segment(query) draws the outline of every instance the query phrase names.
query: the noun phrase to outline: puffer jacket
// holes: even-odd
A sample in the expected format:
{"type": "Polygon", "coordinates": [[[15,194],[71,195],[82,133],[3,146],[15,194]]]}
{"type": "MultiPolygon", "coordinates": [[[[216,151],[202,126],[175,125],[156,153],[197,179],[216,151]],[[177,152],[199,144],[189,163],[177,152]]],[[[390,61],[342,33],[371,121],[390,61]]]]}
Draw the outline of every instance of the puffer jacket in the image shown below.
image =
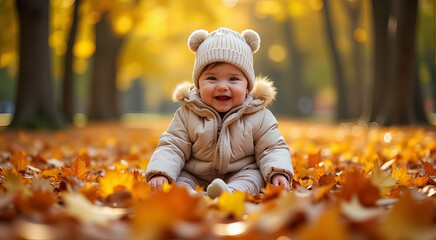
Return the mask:
{"type": "Polygon", "coordinates": [[[172,121],[167,131],[161,135],[158,146],[153,154],[147,167],[145,176],[147,180],[158,174],[166,176],[171,183],[175,182],[182,169],[200,178],[210,182],[215,178],[222,178],[227,174],[246,169],[259,169],[266,183],[271,183],[272,176],[277,173],[285,175],[290,182],[293,176],[293,169],[289,149],[283,137],[278,130],[278,123],[274,116],[265,106],[275,99],[276,90],[271,81],[263,77],[257,77],[253,92],[248,94],[243,104],[232,109],[221,119],[219,113],[211,107],[203,103],[196,88],[187,84],[178,86],[173,95],[173,100],[185,103],[176,112],[172,121]]]}

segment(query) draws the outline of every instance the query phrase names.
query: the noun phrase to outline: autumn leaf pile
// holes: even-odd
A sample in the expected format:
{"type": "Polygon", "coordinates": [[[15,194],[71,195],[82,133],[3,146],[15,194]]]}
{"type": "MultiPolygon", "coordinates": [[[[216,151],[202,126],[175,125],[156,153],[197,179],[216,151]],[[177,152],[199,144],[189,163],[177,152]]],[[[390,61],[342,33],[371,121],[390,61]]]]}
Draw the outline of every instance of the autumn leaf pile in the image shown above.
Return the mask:
{"type": "Polygon", "coordinates": [[[64,131],[54,132],[0,131],[0,239],[165,239],[213,239],[217,238],[240,239],[436,239],[436,133],[428,129],[413,127],[380,128],[363,124],[317,125],[280,121],[280,129],[290,147],[295,174],[291,193],[268,185],[261,194],[251,195],[240,192],[222,194],[219,198],[211,199],[202,194],[204,190],[197,187],[198,194],[190,194],[183,188],[173,185],[165,185],[162,191],[152,192],[142,176],[164,127],[153,128],[153,123],[143,123],[144,128],[130,128],[119,123],[91,124],[84,128],[70,128],[64,131]]]}

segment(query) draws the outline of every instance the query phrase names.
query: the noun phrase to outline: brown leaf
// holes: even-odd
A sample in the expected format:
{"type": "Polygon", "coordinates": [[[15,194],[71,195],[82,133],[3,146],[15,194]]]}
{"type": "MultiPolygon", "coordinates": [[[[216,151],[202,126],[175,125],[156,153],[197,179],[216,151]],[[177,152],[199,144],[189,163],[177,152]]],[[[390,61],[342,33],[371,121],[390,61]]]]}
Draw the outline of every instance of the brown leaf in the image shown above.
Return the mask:
{"type": "Polygon", "coordinates": [[[424,168],[426,175],[431,176],[436,176],[436,168],[431,164],[422,160],[421,161],[421,162],[424,168]]]}
{"type": "Polygon", "coordinates": [[[308,168],[316,167],[322,160],[321,155],[321,151],[316,152],[318,153],[312,154],[309,153],[308,158],[308,168]]]}
{"type": "Polygon", "coordinates": [[[85,161],[80,158],[77,158],[73,163],[71,168],[61,168],[61,172],[63,176],[76,176],[83,181],[86,181],[86,179],[89,173],[89,172],[84,171],[86,170],[86,165],[85,161]]]}
{"type": "Polygon", "coordinates": [[[320,177],[318,181],[319,185],[323,186],[328,185],[336,184],[336,182],[335,175],[332,173],[326,173],[320,177]]]}
{"type": "Polygon", "coordinates": [[[352,195],[357,195],[362,205],[367,206],[375,206],[376,201],[380,198],[380,194],[379,189],[372,184],[370,180],[366,178],[363,174],[356,170],[351,170],[351,172],[346,172],[344,178],[344,183],[341,189],[338,194],[337,194],[339,198],[345,199],[347,201],[351,201],[352,195]]]}

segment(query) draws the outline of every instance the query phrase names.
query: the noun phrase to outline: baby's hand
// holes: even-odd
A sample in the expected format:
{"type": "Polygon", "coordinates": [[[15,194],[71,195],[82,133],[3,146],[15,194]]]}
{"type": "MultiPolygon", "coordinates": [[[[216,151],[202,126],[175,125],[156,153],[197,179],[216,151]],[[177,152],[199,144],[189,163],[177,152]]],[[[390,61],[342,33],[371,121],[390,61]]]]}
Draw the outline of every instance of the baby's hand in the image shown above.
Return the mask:
{"type": "Polygon", "coordinates": [[[154,175],[148,182],[148,184],[151,185],[153,191],[154,190],[161,190],[163,186],[164,182],[170,183],[169,182],[169,181],[165,176],[161,175],[154,175]]]}
{"type": "Polygon", "coordinates": [[[290,184],[286,177],[284,175],[280,174],[275,174],[272,178],[272,182],[273,186],[277,186],[282,185],[284,186],[284,190],[289,191],[290,191],[290,184]]]}

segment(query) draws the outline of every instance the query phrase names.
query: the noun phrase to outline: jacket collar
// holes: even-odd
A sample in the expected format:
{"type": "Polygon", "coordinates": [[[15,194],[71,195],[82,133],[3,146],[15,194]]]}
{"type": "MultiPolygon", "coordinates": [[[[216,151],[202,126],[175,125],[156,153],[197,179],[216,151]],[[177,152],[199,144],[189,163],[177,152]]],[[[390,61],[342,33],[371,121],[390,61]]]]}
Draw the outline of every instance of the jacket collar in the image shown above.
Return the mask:
{"type": "MultiPolygon", "coordinates": [[[[255,100],[260,100],[262,105],[267,106],[274,100],[276,95],[277,91],[272,82],[269,78],[262,76],[256,77],[255,85],[251,93],[248,94],[246,101],[249,99],[259,102],[255,100]]],[[[174,102],[185,102],[189,100],[199,98],[198,92],[194,85],[186,82],[177,86],[173,93],[172,98],[174,102]]],[[[245,104],[245,100],[244,102],[243,106],[245,104]]]]}

